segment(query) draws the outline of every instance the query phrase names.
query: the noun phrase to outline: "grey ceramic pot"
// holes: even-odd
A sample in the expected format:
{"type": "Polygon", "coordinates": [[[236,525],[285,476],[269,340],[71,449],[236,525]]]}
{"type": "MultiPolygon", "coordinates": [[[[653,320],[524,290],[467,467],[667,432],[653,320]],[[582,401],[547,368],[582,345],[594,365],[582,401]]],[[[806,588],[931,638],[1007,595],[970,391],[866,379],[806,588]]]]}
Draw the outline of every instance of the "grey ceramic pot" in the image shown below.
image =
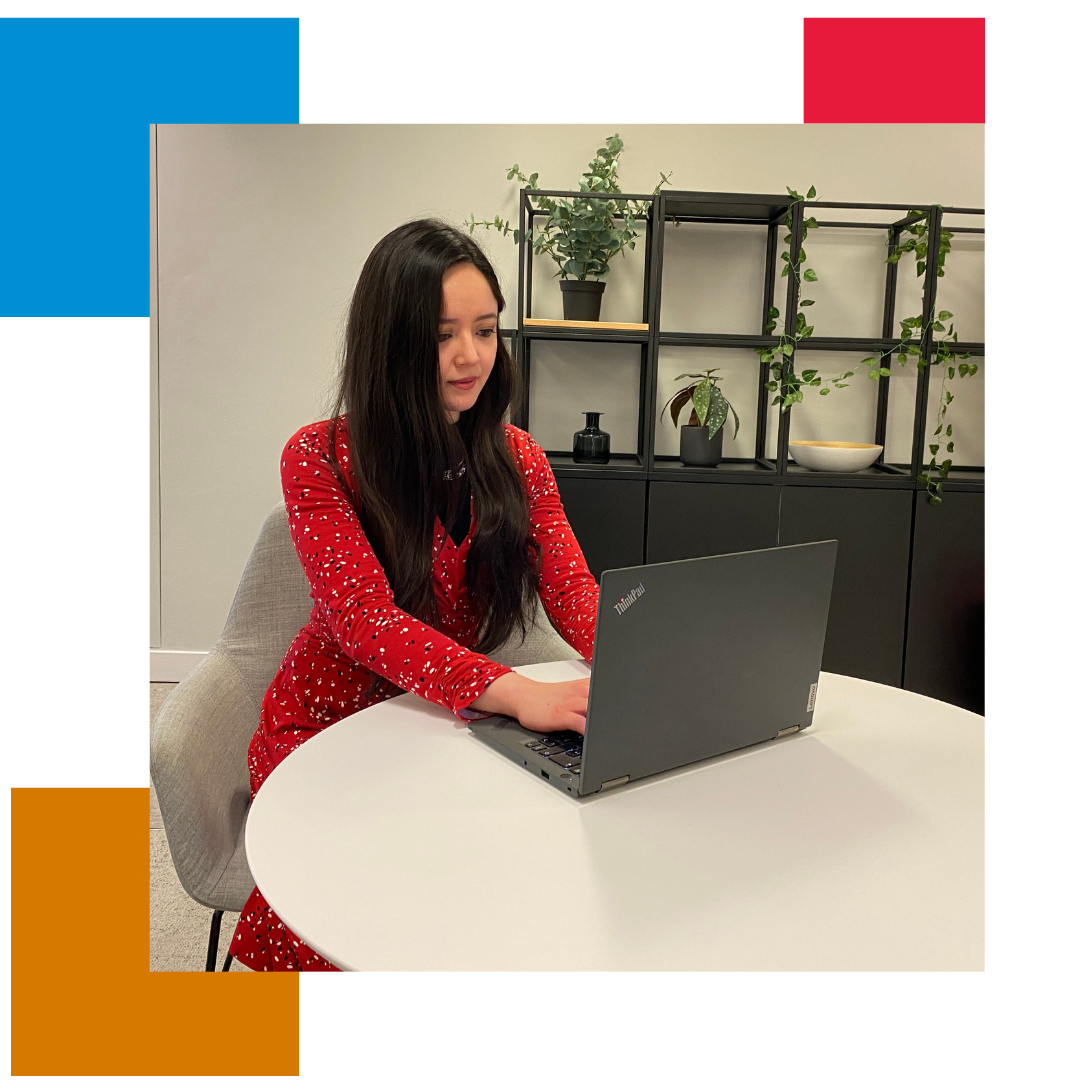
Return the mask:
{"type": "Polygon", "coordinates": [[[684,465],[713,467],[720,463],[722,455],[723,427],[718,430],[713,438],[709,439],[707,427],[683,425],[680,432],[680,460],[684,465]]]}

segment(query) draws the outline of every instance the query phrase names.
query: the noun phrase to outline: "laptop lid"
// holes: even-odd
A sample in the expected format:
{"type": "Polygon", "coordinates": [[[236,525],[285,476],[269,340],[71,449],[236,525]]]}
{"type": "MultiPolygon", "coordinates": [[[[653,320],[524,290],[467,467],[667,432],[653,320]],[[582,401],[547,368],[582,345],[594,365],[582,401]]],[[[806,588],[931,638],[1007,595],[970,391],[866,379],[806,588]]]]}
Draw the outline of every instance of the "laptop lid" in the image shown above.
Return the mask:
{"type": "Polygon", "coordinates": [[[779,732],[811,724],[827,623],[837,545],[835,540],[604,571],[601,577],[599,609],[579,791],[583,796],[620,781],[658,773],[775,737],[779,732]]]}

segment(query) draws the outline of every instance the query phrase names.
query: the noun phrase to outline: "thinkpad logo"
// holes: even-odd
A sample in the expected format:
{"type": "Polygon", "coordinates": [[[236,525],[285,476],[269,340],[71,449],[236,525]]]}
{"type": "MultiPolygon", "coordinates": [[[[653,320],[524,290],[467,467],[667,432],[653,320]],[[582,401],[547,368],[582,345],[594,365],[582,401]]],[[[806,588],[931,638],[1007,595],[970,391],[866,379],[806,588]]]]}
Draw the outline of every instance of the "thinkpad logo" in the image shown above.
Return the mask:
{"type": "Polygon", "coordinates": [[[638,586],[632,589],[615,605],[615,609],[620,616],[645,592],[643,584],[639,582],[638,586]]]}

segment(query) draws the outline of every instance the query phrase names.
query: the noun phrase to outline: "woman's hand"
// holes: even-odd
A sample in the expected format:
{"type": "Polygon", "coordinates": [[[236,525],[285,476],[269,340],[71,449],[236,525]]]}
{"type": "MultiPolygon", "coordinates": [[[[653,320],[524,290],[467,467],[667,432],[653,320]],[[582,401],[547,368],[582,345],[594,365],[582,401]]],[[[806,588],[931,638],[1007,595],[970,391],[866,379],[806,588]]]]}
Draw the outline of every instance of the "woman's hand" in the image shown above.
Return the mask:
{"type": "Polygon", "coordinates": [[[516,673],[508,673],[495,680],[472,704],[472,708],[514,717],[525,728],[539,732],[571,730],[584,734],[590,678],[551,683],[534,681],[516,673]]]}

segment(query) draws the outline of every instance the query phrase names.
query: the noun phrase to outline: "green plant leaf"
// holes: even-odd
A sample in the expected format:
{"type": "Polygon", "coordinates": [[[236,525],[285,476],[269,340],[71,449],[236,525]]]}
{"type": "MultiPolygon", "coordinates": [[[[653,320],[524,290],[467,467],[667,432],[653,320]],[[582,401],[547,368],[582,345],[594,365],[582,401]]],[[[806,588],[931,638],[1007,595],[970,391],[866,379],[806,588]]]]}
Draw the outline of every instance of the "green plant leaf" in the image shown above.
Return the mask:
{"type": "Polygon", "coordinates": [[[711,385],[710,396],[709,421],[708,420],[709,439],[711,440],[727,420],[730,405],[716,385],[711,385]]]}
{"type": "Polygon", "coordinates": [[[769,318],[778,318],[779,314],[779,310],[775,306],[769,307],[769,318]]]}
{"type": "Polygon", "coordinates": [[[938,319],[942,320],[946,320],[954,318],[953,313],[945,310],[943,310],[938,313],[938,319]]]}
{"type": "Polygon", "coordinates": [[[815,300],[811,299],[805,299],[800,302],[799,306],[802,307],[811,306],[815,304],[815,300]]]}
{"type": "Polygon", "coordinates": [[[936,456],[939,449],[939,444],[929,444],[929,449],[932,454],[936,456]]]}
{"type": "Polygon", "coordinates": [[[891,369],[883,367],[879,369],[879,373],[881,377],[891,377],[891,369]]]}
{"type": "Polygon", "coordinates": [[[808,199],[812,199],[816,197],[816,191],[815,186],[811,185],[807,192],[806,197],[808,199]]]}
{"type": "Polygon", "coordinates": [[[781,346],[781,350],[784,355],[789,357],[793,355],[794,347],[790,344],[786,343],[781,346]]]}
{"type": "Polygon", "coordinates": [[[954,448],[954,444],[951,440],[947,445],[946,448],[947,453],[952,453],[954,448]]]}
{"type": "Polygon", "coordinates": [[[824,387],[819,392],[820,395],[825,396],[830,393],[830,387],[824,387]]]}
{"type": "Polygon", "coordinates": [[[814,282],[818,281],[818,277],[813,269],[807,268],[804,272],[804,276],[806,281],[810,282],[814,282]]]}
{"type": "Polygon", "coordinates": [[[710,401],[710,392],[712,385],[709,381],[705,380],[694,387],[693,394],[693,398],[694,408],[701,426],[705,426],[708,416],[710,401]]]}

